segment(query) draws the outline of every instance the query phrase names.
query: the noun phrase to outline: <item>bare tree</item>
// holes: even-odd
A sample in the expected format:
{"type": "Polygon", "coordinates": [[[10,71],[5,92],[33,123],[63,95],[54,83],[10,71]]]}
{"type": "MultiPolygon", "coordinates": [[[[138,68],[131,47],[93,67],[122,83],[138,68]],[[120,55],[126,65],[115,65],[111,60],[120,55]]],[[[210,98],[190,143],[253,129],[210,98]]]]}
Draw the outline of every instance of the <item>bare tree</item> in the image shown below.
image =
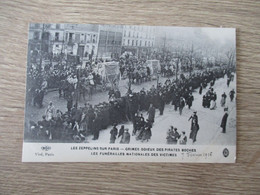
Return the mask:
{"type": "Polygon", "coordinates": [[[175,69],[176,82],[178,79],[179,66],[182,64],[183,60],[185,57],[183,49],[183,47],[180,47],[176,49],[175,50],[174,54],[175,52],[174,59],[175,59],[174,61],[176,66],[175,69]]]}
{"type": "Polygon", "coordinates": [[[193,45],[192,43],[190,50],[187,51],[187,55],[186,56],[188,60],[189,64],[189,75],[191,78],[191,74],[193,69],[193,64],[194,52],[193,45]]]}
{"type": "Polygon", "coordinates": [[[234,65],[235,57],[235,50],[232,48],[226,52],[227,59],[228,61],[227,65],[229,66],[233,66],[234,65]]]}

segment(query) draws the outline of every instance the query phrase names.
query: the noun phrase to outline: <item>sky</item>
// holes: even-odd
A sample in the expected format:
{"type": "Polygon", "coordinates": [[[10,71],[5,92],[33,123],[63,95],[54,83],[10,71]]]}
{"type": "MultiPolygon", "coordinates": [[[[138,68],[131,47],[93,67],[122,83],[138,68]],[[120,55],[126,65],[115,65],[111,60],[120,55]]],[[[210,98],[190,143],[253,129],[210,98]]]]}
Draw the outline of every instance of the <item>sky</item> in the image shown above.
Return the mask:
{"type": "Polygon", "coordinates": [[[217,28],[183,27],[176,27],[164,26],[156,27],[155,34],[156,40],[159,45],[162,45],[165,36],[167,40],[167,46],[171,47],[184,47],[189,48],[192,44],[196,50],[199,48],[203,50],[212,52],[217,51],[217,53],[224,53],[231,48],[235,48],[236,41],[235,30],[237,29],[231,28],[217,28]]]}
{"type": "Polygon", "coordinates": [[[235,43],[235,37],[236,29],[234,28],[202,28],[202,32],[206,34],[209,38],[215,41],[217,41],[221,43],[225,43],[227,41],[234,41],[235,43]]]}

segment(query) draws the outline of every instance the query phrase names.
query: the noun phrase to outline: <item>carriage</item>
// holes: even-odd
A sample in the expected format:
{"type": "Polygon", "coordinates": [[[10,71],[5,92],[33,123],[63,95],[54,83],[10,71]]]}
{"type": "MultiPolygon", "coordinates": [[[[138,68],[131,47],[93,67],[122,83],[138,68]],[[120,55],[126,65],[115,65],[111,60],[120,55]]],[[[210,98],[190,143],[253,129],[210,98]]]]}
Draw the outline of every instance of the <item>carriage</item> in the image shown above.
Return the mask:
{"type": "MultiPolygon", "coordinates": [[[[116,62],[112,61],[113,62],[107,62],[96,64],[98,65],[94,68],[94,72],[100,76],[101,77],[101,81],[100,86],[103,91],[104,91],[108,88],[106,87],[110,87],[113,89],[117,89],[119,85],[120,76],[119,63],[120,62],[116,62]]],[[[98,88],[98,85],[97,86],[98,88]]]]}
{"type": "Polygon", "coordinates": [[[149,67],[150,71],[150,75],[152,79],[157,79],[158,74],[160,74],[161,70],[161,68],[159,60],[147,60],[145,64],[146,67],[149,67]]]}

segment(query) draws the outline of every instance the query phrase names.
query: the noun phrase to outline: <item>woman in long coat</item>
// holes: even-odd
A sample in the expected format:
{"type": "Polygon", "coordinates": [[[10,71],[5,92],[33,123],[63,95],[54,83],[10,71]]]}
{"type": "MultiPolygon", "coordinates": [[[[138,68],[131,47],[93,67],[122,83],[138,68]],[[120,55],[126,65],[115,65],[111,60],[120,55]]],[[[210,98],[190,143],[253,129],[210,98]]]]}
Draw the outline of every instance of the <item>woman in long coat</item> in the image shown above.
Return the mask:
{"type": "Polygon", "coordinates": [[[194,113],[189,119],[189,120],[192,119],[191,124],[191,130],[189,138],[193,140],[193,143],[196,142],[197,133],[199,129],[198,118],[199,117],[195,114],[198,112],[194,112],[194,113]]]}
{"type": "Polygon", "coordinates": [[[198,123],[194,122],[196,121],[194,119],[192,126],[191,125],[190,139],[192,139],[194,144],[194,142],[196,142],[197,133],[199,129],[199,127],[198,123]]]}

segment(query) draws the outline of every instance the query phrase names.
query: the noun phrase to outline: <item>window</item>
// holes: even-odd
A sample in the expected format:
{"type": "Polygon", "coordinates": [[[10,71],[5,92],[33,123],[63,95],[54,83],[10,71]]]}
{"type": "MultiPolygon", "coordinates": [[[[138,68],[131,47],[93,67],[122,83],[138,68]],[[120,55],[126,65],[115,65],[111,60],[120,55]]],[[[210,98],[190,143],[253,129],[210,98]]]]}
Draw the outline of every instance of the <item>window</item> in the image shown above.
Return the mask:
{"type": "Polygon", "coordinates": [[[60,24],[56,24],[56,29],[60,29],[60,24]]]}
{"type": "Polygon", "coordinates": [[[69,33],[69,42],[72,42],[73,37],[73,33],[69,33]]]}
{"type": "Polygon", "coordinates": [[[130,44],[130,40],[128,38],[128,47],[130,44]]]}
{"type": "Polygon", "coordinates": [[[145,41],[145,46],[147,46],[147,41],[145,41]]]}
{"type": "Polygon", "coordinates": [[[81,34],[80,37],[80,41],[82,44],[85,40],[85,34],[81,34]]]}
{"type": "Polygon", "coordinates": [[[130,31],[129,30],[128,37],[132,36],[131,35],[130,31]]]}
{"type": "Polygon", "coordinates": [[[75,40],[78,44],[80,41],[80,34],[75,34],[75,40]]]}
{"type": "Polygon", "coordinates": [[[35,40],[39,40],[40,34],[37,30],[35,33],[34,31],[33,38],[35,40]]]}
{"type": "Polygon", "coordinates": [[[33,26],[36,28],[40,28],[40,24],[37,23],[33,26]]]}
{"type": "Polygon", "coordinates": [[[138,46],[138,40],[136,40],[136,46],[138,46]]]}
{"type": "Polygon", "coordinates": [[[55,34],[55,41],[59,41],[59,33],[57,31],[55,34]]]}
{"type": "Polygon", "coordinates": [[[134,40],[132,40],[132,46],[134,46],[134,40]]]}
{"type": "Polygon", "coordinates": [[[142,46],[142,41],[140,39],[140,46],[142,46]]]}
{"type": "Polygon", "coordinates": [[[42,35],[42,39],[48,41],[50,37],[50,36],[49,32],[43,32],[42,35]]]}

